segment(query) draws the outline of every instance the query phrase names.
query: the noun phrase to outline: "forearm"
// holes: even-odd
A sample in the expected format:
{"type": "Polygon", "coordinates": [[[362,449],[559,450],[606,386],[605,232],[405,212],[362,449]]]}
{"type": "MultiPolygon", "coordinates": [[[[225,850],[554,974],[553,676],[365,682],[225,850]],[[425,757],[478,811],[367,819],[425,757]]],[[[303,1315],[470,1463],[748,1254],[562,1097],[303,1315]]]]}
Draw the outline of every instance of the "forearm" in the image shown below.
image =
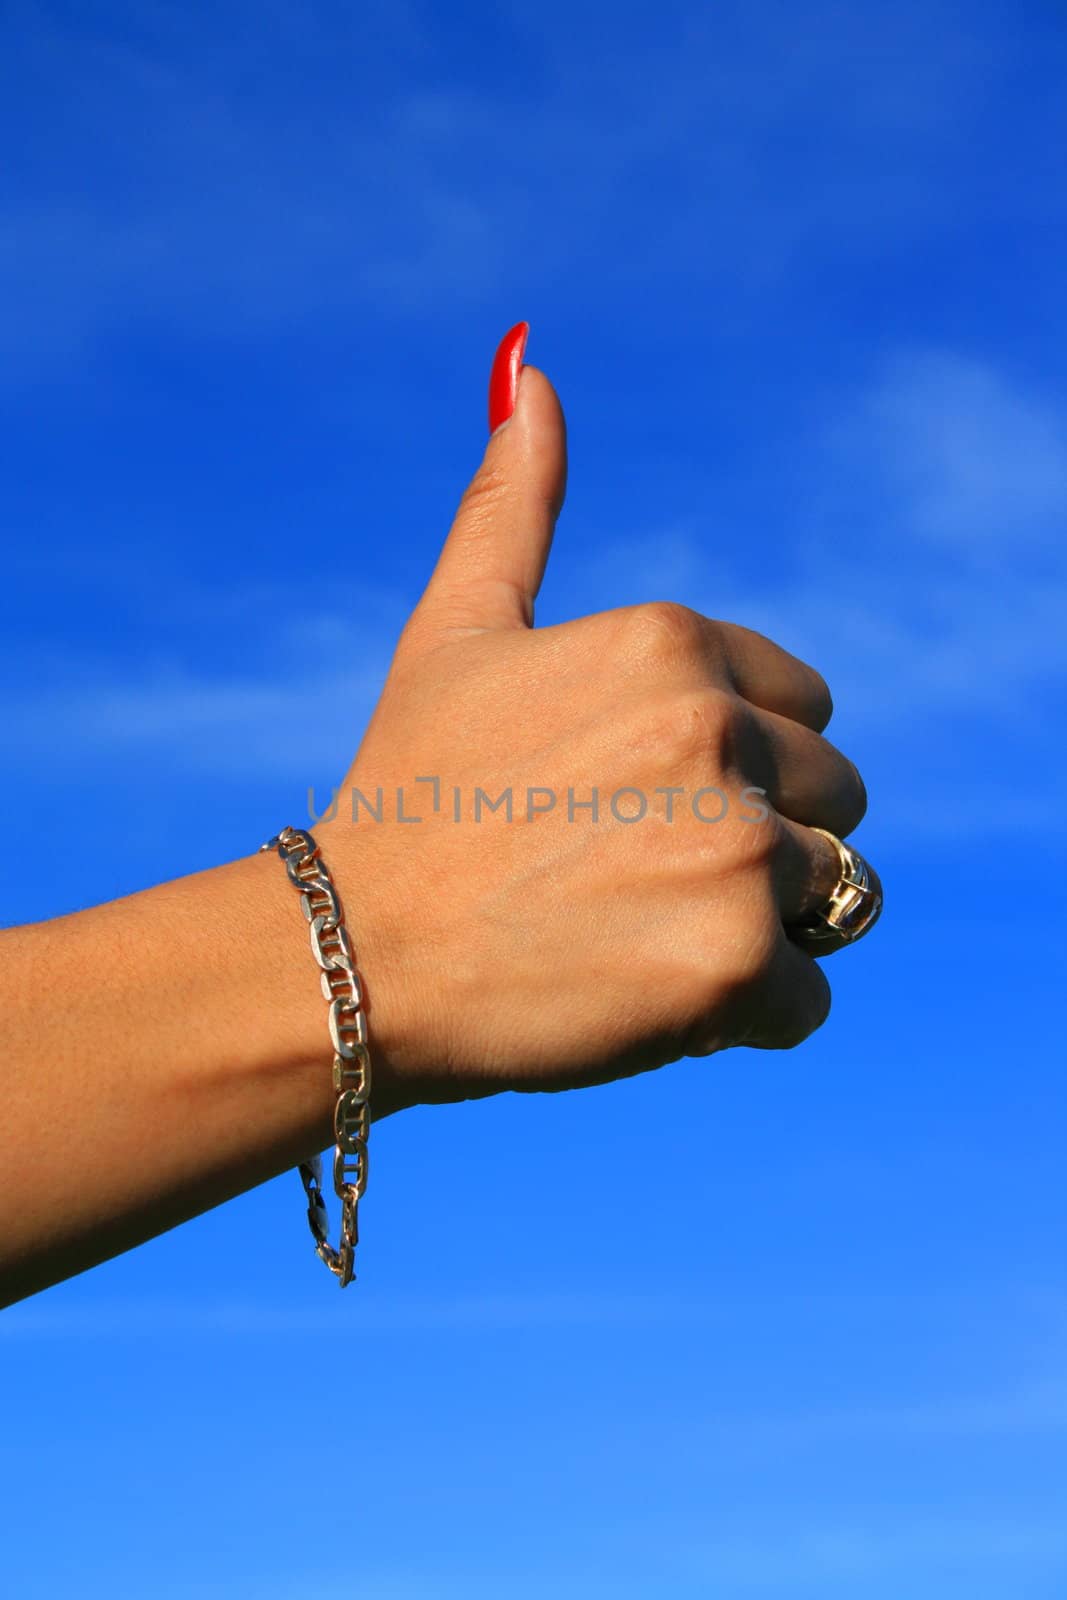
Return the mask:
{"type": "Polygon", "coordinates": [[[333,1142],[330,1049],[322,1003],[297,898],[275,858],[252,857],[84,912],[0,933],[0,1002],[4,1018],[0,1086],[0,1303],[8,1303],[123,1251],[277,1174],[333,1142]]]}
{"type": "MultiPolygon", "coordinates": [[[[338,813],[315,832],[341,901],[362,979],[373,1065],[372,1113],[503,1092],[572,1089],[740,1044],[783,1049],[804,1040],[828,1015],[829,987],[814,959],[858,936],[809,938],[845,886],[839,840],[862,818],[866,794],[854,765],[823,736],[832,701],[820,675],[761,636],[663,602],[532,629],[533,608],[565,482],[564,429],[557,399],[542,375],[526,368],[511,418],[497,416],[484,463],[469,487],[425,593],[401,636],[385,688],[343,787],[338,813]],[[405,785],[429,785],[417,816],[400,814],[405,785]],[[380,797],[357,826],[353,794],[380,797]],[[708,794],[723,802],[717,817],[697,806],[708,794]]],[[[276,858],[251,857],[82,914],[0,935],[4,1051],[0,1067],[0,1301],[16,1299],[131,1246],[270,1177],[332,1143],[333,1084],[325,1008],[297,897],[276,858]]],[[[525,328],[520,324],[500,347],[513,380],[525,328]]]]}

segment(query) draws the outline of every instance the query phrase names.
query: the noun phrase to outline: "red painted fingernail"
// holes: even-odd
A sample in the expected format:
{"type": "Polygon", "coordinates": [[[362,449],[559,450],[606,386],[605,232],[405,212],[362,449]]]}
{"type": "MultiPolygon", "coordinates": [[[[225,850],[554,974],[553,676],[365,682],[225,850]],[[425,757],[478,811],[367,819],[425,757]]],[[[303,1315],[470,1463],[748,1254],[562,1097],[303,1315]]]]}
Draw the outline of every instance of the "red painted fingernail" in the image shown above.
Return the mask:
{"type": "Polygon", "coordinates": [[[501,341],[494,359],[489,382],[489,427],[490,433],[511,417],[516,403],[518,382],[530,325],[524,321],[511,328],[501,341]]]}

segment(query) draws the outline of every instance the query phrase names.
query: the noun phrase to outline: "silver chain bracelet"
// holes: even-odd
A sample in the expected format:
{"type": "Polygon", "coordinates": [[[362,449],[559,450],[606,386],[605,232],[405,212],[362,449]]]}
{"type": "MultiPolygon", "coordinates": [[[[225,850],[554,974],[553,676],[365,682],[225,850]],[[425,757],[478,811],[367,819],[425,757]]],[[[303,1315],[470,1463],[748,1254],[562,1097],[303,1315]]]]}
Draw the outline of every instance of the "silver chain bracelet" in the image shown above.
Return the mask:
{"type": "Polygon", "coordinates": [[[354,1279],[354,1251],[358,1241],[357,1210],[368,1176],[367,1140],[370,1121],[371,1070],[362,989],[337,892],[313,837],[308,831],[287,827],[260,847],[260,853],[276,850],[284,862],[289,879],[300,892],[302,909],[309,926],[311,950],[319,968],[322,992],[328,1004],[328,1027],[333,1050],[333,1084],[335,1092],[333,1177],[334,1189],[342,1205],[340,1243],[336,1250],[328,1242],[328,1213],[321,1185],[323,1163],[317,1154],[298,1168],[308,1202],[307,1214],[317,1253],[344,1287],[354,1279]]]}

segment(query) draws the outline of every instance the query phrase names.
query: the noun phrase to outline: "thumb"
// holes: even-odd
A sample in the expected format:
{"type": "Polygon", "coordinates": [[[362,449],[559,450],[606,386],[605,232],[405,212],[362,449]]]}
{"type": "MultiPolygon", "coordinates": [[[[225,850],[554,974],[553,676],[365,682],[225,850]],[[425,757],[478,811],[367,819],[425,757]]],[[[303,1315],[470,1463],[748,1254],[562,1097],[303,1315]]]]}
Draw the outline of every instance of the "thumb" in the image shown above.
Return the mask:
{"type": "Polygon", "coordinates": [[[442,628],[500,628],[532,626],[534,601],[540,586],[565,490],[567,465],[565,425],[561,406],[551,383],[538,369],[522,365],[528,326],[521,322],[506,335],[498,350],[490,382],[490,423],[495,424],[481,465],[468,486],[419,609],[421,620],[442,628]]]}

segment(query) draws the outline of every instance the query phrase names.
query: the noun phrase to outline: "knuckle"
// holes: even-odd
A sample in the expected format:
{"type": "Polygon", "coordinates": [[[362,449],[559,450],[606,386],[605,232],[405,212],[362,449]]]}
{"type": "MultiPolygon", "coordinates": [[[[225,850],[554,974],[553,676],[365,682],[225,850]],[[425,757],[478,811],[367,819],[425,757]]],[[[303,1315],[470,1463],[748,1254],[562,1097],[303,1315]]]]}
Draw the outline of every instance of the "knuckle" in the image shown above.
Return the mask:
{"type": "Polygon", "coordinates": [[[674,1027],[688,1034],[701,1034],[721,1021],[721,1015],[730,992],[728,980],[712,969],[706,948],[702,946],[690,951],[687,959],[675,963],[669,995],[671,1018],[674,1027]]]}
{"type": "Polygon", "coordinates": [[[749,720],[749,715],[741,698],[730,689],[713,687],[700,691],[699,706],[705,737],[705,747],[709,746],[722,769],[732,766],[745,728],[749,720]]]}
{"type": "Polygon", "coordinates": [[[746,1005],[764,992],[773,967],[779,936],[777,922],[769,916],[751,920],[743,938],[738,939],[731,951],[726,967],[730,991],[736,1003],[746,1005]]]}
{"type": "MultiPolygon", "coordinates": [[[[726,1042],[736,1042],[739,1035],[748,1031],[748,1019],[761,1008],[771,974],[778,936],[776,929],[756,919],[725,951],[721,947],[713,961],[708,954],[710,943],[702,941],[675,977],[672,1007],[675,1021],[689,1037],[687,1053],[704,1054],[726,1042]],[[716,1045],[696,1044],[698,1040],[714,1040],[716,1045]]],[[[714,930],[709,930],[708,940],[714,939],[714,930]]]]}
{"type": "Polygon", "coordinates": [[[859,825],[867,811],[867,789],[857,767],[841,751],[833,750],[837,770],[832,786],[832,826],[842,835],[848,834],[859,825]]]}
{"type": "Polygon", "coordinates": [[[805,694],[810,710],[811,725],[820,733],[829,723],[833,715],[834,707],[831,691],[824,677],[813,667],[804,662],[806,678],[805,694]]]}
{"type": "Polygon", "coordinates": [[[727,691],[699,690],[658,697],[643,707],[638,739],[641,748],[654,754],[657,766],[674,773],[697,772],[709,782],[724,769],[736,741],[735,726],[738,714],[736,697],[727,691]]]}
{"type": "Polygon", "coordinates": [[[670,601],[655,601],[630,608],[623,614],[633,653],[658,659],[673,659],[693,653],[702,646],[704,623],[700,615],[685,605],[670,601]]]}
{"type": "Polygon", "coordinates": [[[809,982],[803,987],[803,991],[793,996],[793,1003],[784,1017],[778,1032],[778,1042],[781,1048],[792,1048],[803,1042],[823,1026],[830,1014],[832,997],[829,983],[820,967],[812,962],[812,973],[809,982]]]}
{"type": "Polygon", "coordinates": [[[798,713],[806,724],[821,733],[830,721],[834,710],[832,693],[826,680],[819,670],[808,661],[774,646],[789,668],[797,701],[798,713]]]}
{"type": "Polygon", "coordinates": [[[695,695],[683,695],[674,698],[667,711],[668,731],[667,749],[670,753],[672,767],[687,772],[707,759],[709,725],[703,698],[695,695]]]}
{"type": "Polygon", "coordinates": [[[794,961],[782,963],[772,959],[763,971],[756,971],[748,983],[738,988],[737,997],[744,1042],[764,1049],[783,1050],[794,1048],[805,1041],[825,1023],[831,1011],[831,990],[823,970],[808,958],[801,967],[794,961]]]}
{"type": "MultiPolygon", "coordinates": [[[[753,812],[751,791],[747,794],[728,778],[718,791],[723,797],[720,817],[714,830],[708,829],[705,843],[716,872],[728,880],[743,886],[740,891],[747,897],[774,897],[780,856],[785,840],[785,825],[776,809],[763,797],[759,813],[753,812]]],[[[714,816],[710,803],[697,813],[701,821],[712,820],[714,816]],[[711,817],[704,817],[703,809],[711,810],[711,817]]],[[[765,908],[777,923],[776,901],[765,908]]]]}
{"type": "Polygon", "coordinates": [[[755,822],[741,822],[731,829],[728,839],[733,865],[740,870],[759,873],[766,877],[770,877],[783,843],[784,826],[780,817],[774,809],[767,805],[765,815],[755,822]]]}

